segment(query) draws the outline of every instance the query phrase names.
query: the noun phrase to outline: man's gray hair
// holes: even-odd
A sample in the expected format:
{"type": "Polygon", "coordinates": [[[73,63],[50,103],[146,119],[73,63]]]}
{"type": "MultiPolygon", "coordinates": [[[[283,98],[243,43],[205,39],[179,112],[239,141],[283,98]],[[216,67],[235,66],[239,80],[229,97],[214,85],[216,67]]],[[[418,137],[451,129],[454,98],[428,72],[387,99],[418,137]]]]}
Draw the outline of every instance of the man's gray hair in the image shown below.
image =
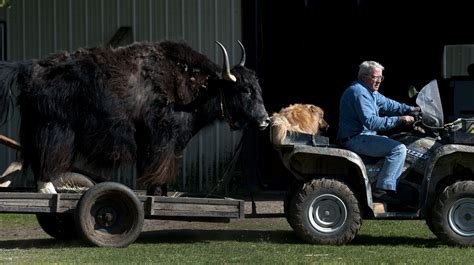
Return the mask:
{"type": "Polygon", "coordinates": [[[384,67],[379,63],[375,61],[363,61],[359,66],[358,78],[361,79],[362,79],[363,76],[371,76],[373,72],[374,69],[379,69],[383,71],[384,69],[384,67]]]}

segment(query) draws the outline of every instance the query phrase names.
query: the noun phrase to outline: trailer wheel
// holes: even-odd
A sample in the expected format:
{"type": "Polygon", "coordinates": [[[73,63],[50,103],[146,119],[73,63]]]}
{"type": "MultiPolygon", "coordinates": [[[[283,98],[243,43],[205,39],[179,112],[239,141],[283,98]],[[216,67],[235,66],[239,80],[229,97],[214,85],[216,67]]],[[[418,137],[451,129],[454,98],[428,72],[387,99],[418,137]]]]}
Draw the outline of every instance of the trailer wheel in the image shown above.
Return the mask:
{"type": "Polygon", "coordinates": [[[102,182],[92,187],[84,193],[79,202],[75,214],[76,226],[80,236],[93,245],[103,247],[125,247],[132,243],[137,239],[141,232],[144,220],[144,211],[143,206],[134,192],[123,184],[111,182],[102,182]]]}
{"type": "Polygon", "coordinates": [[[460,181],[448,186],[437,199],[434,206],[432,214],[432,220],[434,231],[438,238],[442,239],[451,245],[456,245],[466,247],[474,246],[474,181],[460,181]]]}
{"type": "Polygon", "coordinates": [[[83,192],[96,184],[90,178],[82,174],[74,172],[67,172],[62,174],[57,178],[52,181],[55,188],[58,193],[78,193],[83,192]]]}
{"type": "Polygon", "coordinates": [[[305,184],[296,194],[292,202],[290,213],[291,222],[296,233],[300,238],[309,243],[316,244],[320,244],[339,245],[348,243],[353,239],[360,229],[362,221],[359,202],[348,185],[336,179],[321,178],[305,184]]]}
{"type": "Polygon", "coordinates": [[[39,213],[35,215],[41,228],[50,236],[56,239],[63,240],[68,240],[72,239],[77,238],[76,228],[75,230],[74,215],[71,213],[39,213]]]}
{"type": "MultiPolygon", "coordinates": [[[[77,232],[74,219],[74,214],[70,213],[39,213],[35,215],[40,226],[47,234],[56,239],[65,240],[73,239],[77,237],[77,232]]],[[[95,185],[94,182],[86,176],[75,172],[68,172],[63,174],[59,177],[52,181],[58,193],[77,193],[82,192],[95,185]]]]}

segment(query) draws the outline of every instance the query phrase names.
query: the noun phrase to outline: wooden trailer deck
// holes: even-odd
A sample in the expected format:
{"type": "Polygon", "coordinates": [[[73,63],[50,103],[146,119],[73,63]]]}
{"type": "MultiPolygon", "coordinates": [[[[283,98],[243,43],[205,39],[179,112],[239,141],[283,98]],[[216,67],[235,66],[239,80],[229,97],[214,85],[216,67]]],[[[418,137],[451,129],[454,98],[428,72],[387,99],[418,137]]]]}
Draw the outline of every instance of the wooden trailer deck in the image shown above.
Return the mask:
{"type": "MultiPolygon", "coordinates": [[[[145,218],[150,219],[172,219],[181,220],[205,218],[211,220],[214,218],[219,219],[244,218],[244,201],[230,198],[217,199],[213,198],[177,197],[147,196],[143,195],[137,195],[144,208],[145,218]]],[[[69,193],[47,194],[24,192],[0,192],[0,212],[21,213],[65,213],[74,211],[82,194],[78,193],[69,193]]]]}

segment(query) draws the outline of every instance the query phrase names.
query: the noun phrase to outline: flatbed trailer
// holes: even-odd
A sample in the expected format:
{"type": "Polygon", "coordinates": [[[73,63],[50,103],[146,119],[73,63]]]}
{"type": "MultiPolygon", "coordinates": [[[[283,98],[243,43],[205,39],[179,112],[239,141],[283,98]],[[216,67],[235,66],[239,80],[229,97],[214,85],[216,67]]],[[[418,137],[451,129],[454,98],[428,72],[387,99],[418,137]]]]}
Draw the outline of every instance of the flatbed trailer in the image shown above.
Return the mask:
{"type": "MultiPolygon", "coordinates": [[[[144,191],[135,191],[120,183],[106,181],[95,184],[83,175],[77,174],[70,179],[75,183],[86,184],[82,186],[88,189],[82,192],[49,194],[38,193],[29,188],[10,188],[0,187],[0,213],[17,213],[36,214],[39,223],[45,232],[54,238],[63,239],[80,236],[93,245],[111,247],[125,247],[134,242],[141,232],[144,219],[159,219],[216,222],[228,222],[232,219],[244,218],[244,201],[230,198],[175,197],[165,196],[146,196],[144,191]]],[[[21,152],[20,144],[6,136],[0,134],[0,143],[21,152]]]]}
{"type": "Polygon", "coordinates": [[[134,191],[122,184],[113,182],[103,182],[93,186],[83,193],[69,193],[47,194],[28,192],[0,192],[0,213],[17,213],[36,214],[39,223],[45,232],[57,239],[65,239],[80,236],[93,245],[108,247],[125,247],[134,242],[141,232],[144,219],[154,219],[217,222],[228,222],[232,219],[241,219],[245,217],[244,210],[245,204],[243,200],[227,198],[170,197],[141,195],[140,191],[134,191]]]}
{"type": "MultiPolygon", "coordinates": [[[[150,219],[197,219],[202,218],[209,219],[216,218],[226,220],[233,218],[244,218],[244,201],[230,198],[217,199],[213,198],[176,197],[152,196],[136,195],[144,209],[145,218],[150,219]]],[[[73,213],[77,206],[82,194],[66,193],[52,194],[48,194],[24,192],[4,192],[0,194],[0,213],[30,213],[34,214],[39,213],[73,213]]]]}

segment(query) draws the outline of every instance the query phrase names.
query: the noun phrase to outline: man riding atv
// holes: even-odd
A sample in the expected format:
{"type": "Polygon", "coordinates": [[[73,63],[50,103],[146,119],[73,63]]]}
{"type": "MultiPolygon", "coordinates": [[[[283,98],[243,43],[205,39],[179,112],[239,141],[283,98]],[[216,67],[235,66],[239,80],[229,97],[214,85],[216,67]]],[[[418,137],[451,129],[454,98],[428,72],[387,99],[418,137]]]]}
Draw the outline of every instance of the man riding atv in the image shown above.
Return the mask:
{"type": "Polygon", "coordinates": [[[377,131],[387,131],[401,124],[410,124],[414,122],[414,117],[407,114],[414,112],[419,112],[421,108],[400,103],[385,97],[378,92],[380,85],[384,78],[382,74],[384,67],[380,64],[374,61],[365,61],[359,65],[358,80],[352,83],[342,95],[340,103],[338,140],[341,145],[350,150],[362,155],[373,157],[386,157],[383,166],[379,173],[375,191],[373,193],[373,197],[388,204],[400,205],[400,200],[396,198],[397,184],[402,171],[406,155],[406,146],[398,141],[385,136],[377,135],[377,131]]]}
{"type": "MultiPolygon", "coordinates": [[[[474,246],[474,119],[463,118],[444,125],[441,101],[436,80],[433,80],[419,92],[411,90],[412,94],[417,94],[416,104],[421,110],[415,119],[412,131],[397,133],[387,137],[402,144],[407,148],[403,166],[397,182],[397,199],[401,200],[404,208],[384,203],[377,203],[371,192],[376,186],[385,165],[385,157],[367,159],[339,144],[331,143],[317,135],[309,141],[307,135],[300,137],[294,134],[286,143],[273,143],[279,154],[285,167],[290,171],[293,181],[288,190],[284,203],[284,208],[288,222],[299,237],[308,242],[318,244],[346,244],[354,238],[360,229],[363,218],[372,219],[425,219],[430,230],[441,239],[452,245],[467,246],[474,246]]],[[[381,74],[370,78],[381,81],[381,74]]]]}

